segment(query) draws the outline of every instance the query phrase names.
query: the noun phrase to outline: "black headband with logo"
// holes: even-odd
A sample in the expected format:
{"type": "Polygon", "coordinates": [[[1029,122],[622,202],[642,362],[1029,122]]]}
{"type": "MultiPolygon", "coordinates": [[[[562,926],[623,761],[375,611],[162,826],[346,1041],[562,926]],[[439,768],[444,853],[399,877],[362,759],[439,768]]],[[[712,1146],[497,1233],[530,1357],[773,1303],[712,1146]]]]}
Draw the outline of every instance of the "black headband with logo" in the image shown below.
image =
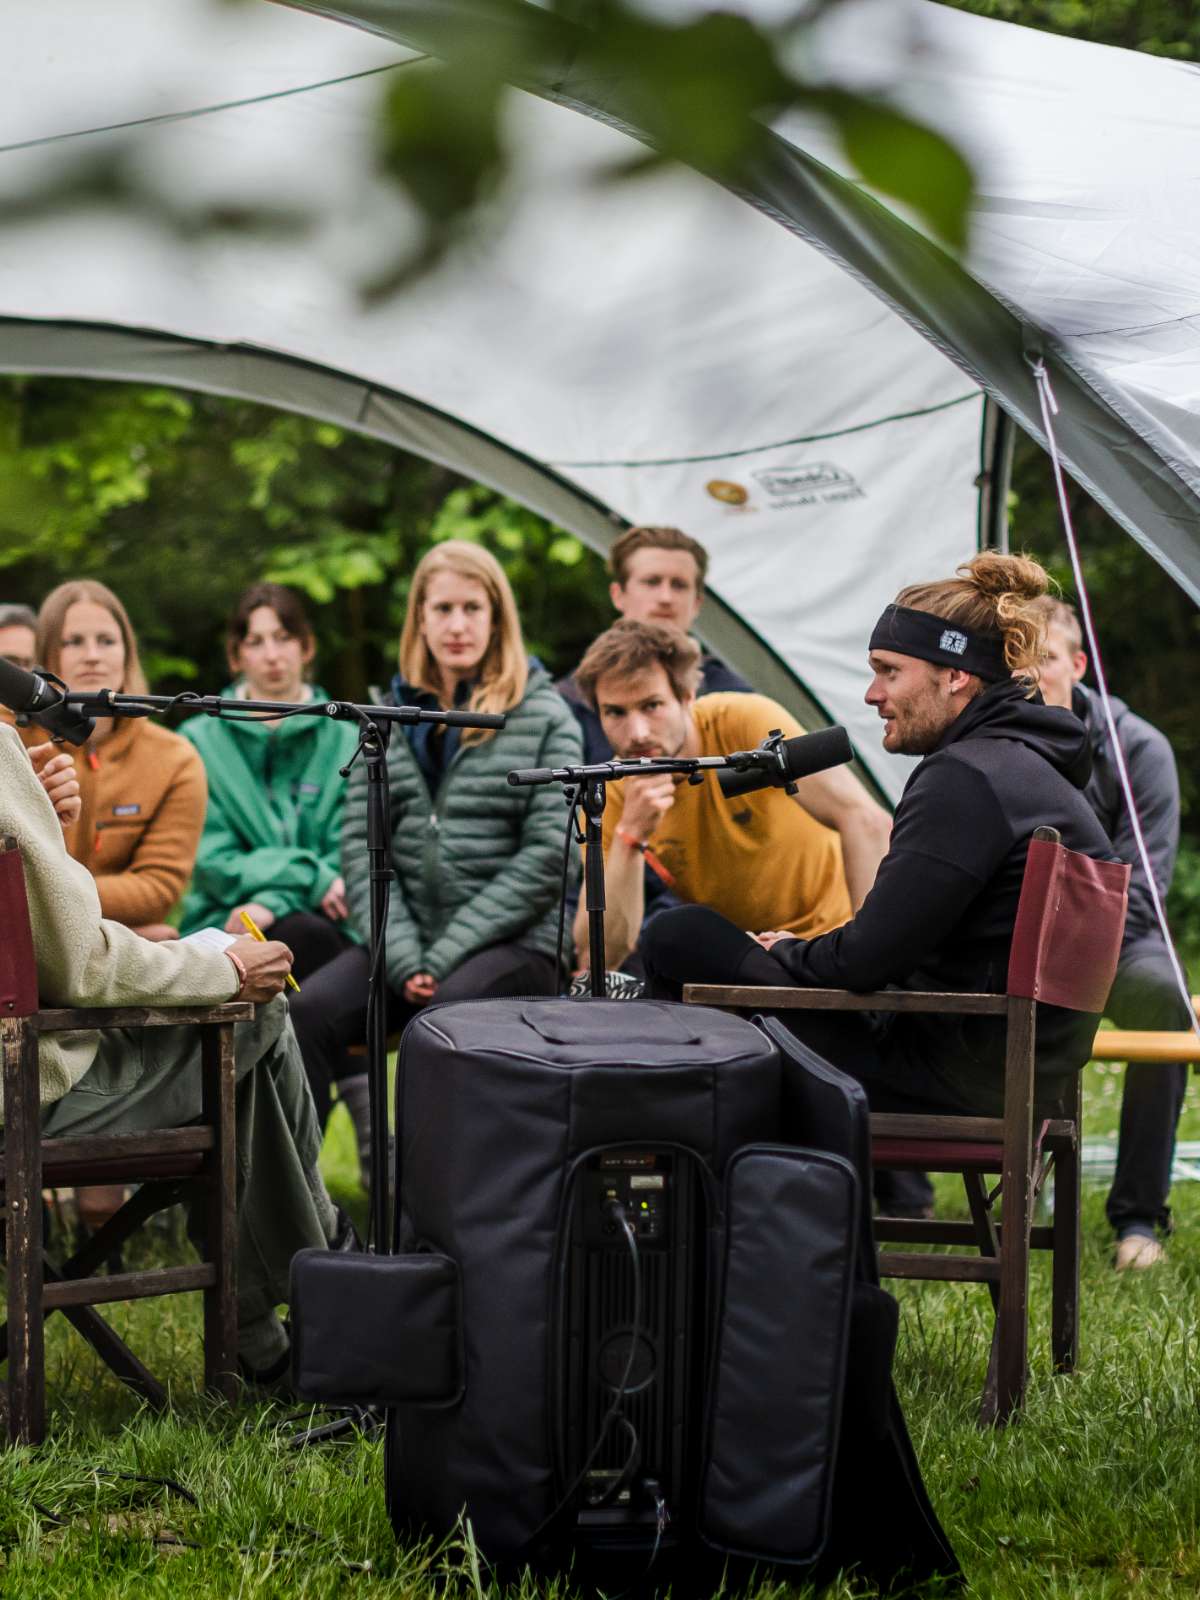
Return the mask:
{"type": "Polygon", "coordinates": [[[885,650],[969,672],[989,681],[999,681],[1012,675],[1005,661],[1003,636],[999,633],[974,631],[925,611],[893,604],[885,608],[873,630],[869,650],[885,650]]]}

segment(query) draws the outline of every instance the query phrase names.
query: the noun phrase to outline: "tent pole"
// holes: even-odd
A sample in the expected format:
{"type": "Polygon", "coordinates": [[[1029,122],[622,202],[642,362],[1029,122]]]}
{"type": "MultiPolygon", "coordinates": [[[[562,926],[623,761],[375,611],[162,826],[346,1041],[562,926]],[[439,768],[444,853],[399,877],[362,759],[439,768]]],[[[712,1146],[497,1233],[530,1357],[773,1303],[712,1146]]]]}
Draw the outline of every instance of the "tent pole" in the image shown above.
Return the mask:
{"type": "Polygon", "coordinates": [[[1009,553],[1009,539],[1007,505],[1016,428],[1012,418],[989,396],[985,396],[981,433],[981,450],[980,471],[976,481],[979,491],[977,534],[978,548],[1009,553]]]}

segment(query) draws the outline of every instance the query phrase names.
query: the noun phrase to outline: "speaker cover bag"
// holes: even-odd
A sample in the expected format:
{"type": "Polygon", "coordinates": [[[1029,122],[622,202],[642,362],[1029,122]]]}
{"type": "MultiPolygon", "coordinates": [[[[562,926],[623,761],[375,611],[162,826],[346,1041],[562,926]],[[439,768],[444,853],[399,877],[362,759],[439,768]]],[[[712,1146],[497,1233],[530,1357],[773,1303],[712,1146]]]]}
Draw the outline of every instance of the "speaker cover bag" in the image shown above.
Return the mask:
{"type": "Polygon", "coordinates": [[[465,1384],[461,1403],[439,1412],[402,1404],[393,1412],[388,1437],[389,1505],[398,1530],[446,1535],[465,1505],[481,1549],[491,1560],[521,1554],[557,1506],[560,1490],[553,1470],[550,1340],[557,1240],[570,1167],[585,1152],[625,1142],[685,1146],[719,1176],[739,1146],[774,1138],[779,1118],[779,1057],[773,1045],[750,1022],[725,1014],[652,1001],[497,1000],[445,1004],[420,1013],[403,1035],[397,1083],[398,1193],[397,1238],[400,1251],[424,1243],[457,1261],[462,1275],[465,1384]]]}
{"type": "Polygon", "coordinates": [[[384,1256],[306,1249],[293,1257],[289,1301],[293,1318],[292,1379],[300,1396],[316,1403],[336,1405],[450,1404],[461,1396],[463,1375],[460,1280],[456,1264],[445,1256],[430,1253],[384,1256]]]}
{"type": "Polygon", "coordinates": [[[860,1182],[851,1164],[838,1156],[787,1147],[746,1147],[730,1161],[726,1182],[726,1248],[710,1412],[708,1459],[702,1489],[700,1528],[706,1540],[730,1554],[797,1564],[813,1563],[820,1556],[827,1532],[842,1402],[854,1269],[860,1182]]]}

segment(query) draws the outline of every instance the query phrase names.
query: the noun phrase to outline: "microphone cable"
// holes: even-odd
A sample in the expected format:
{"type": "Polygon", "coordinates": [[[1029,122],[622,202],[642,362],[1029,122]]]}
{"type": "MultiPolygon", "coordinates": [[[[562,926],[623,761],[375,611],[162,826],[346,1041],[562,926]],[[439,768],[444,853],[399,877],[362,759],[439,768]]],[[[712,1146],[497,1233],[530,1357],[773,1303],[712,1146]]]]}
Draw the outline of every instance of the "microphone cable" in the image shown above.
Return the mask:
{"type": "Polygon", "coordinates": [[[588,1501],[588,1509],[603,1506],[623,1488],[640,1463],[640,1443],[632,1423],[620,1413],[627,1396],[640,1338],[643,1309],[643,1288],[641,1264],[636,1232],[621,1202],[614,1198],[606,1203],[604,1209],[620,1226],[629,1249],[634,1280],[634,1292],[628,1355],[611,1403],[600,1423],[597,1435],[580,1469],[530,1540],[531,1545],[550,1526],[576,1495],[594,1464],[614,1423],[619,1420],[631,1438],[630,1452],[614,1485],[597,1499],[588,1501]]]}
{"type": "Polygon", "coordinates": [[[576,816],[579,799],[579,786],[573,786],[566,791],[566,801],[568,810],[562,858],[560,892],[556,947],[556,984],[561,998],[569,995],[570,977],[564,958],[566,904],[572,842],[582,842],[582,836],[578,833],[576,816]]]}

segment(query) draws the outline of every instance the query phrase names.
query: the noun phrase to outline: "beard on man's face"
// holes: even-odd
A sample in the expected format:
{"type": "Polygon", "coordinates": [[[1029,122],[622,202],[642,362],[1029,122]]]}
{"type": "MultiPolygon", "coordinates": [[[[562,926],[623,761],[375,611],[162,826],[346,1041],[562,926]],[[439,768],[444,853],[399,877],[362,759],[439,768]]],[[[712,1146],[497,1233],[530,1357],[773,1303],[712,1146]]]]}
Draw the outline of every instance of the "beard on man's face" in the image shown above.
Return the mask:
{"type": "Polygon", "coordinates": [[[890,724],[895,733],[897,742],[886,745],[889,752],[916,756],[926,756],[936,748],[948,730],[985,685],[976,680],[975,691],[965,703],[949,701],[938,694],[932,683],[929,691],[909,702],[890,724]]]}
{"type": "Polygon", "coordinates": [[[930,753],[937,745],[957,714],[937,692],[932,682],[925,692],[911,697],[904,705],[893,705],[893,715],[888,725],[891,738],[885,742],[890,753],[920,756],[930,753]]]}
{"type": "Polygon", "coordinates": [[[896,718],[890,725],[894,737],[888,747],[891,752],[908,755],[926,755],[934,749],[949,723],[943,720],[926,713],[896,718]]]}

